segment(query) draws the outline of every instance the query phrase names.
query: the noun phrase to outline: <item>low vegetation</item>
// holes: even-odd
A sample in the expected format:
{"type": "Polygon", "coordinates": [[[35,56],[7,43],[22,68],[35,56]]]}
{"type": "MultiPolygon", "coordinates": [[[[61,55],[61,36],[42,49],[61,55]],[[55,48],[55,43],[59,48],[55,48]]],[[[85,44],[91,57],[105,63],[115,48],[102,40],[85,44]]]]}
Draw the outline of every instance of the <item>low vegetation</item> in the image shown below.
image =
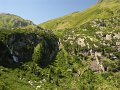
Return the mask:
{"type": "Polygon", "coordinates": [[[97,4],[90,8],[82,12],[76,12],[71,14],[51,21],[40,25],[41,26],[35,26],[31,21],[31,25],[28,21],[19,18],[23,22],[28,23],[21,26],[14,26],[15,23],[10,21],[10,23],[3,24],[3,21],[8,20],[8,16],[16,18],[16,16],[7,14],[2,14],[0,17],[4,19],[0,25],[0,84],[0,90],[119,90],[120,88],[120,29],[119,0],[100,0],[97,4]],[[44,25],[46,29],[39,27],[44,25]],[[50,28],[52,30],[46,30],[50,28]],[[7,24],[8,26],[3,27],[7,24]],[[106,5],[107,2],[107,7],[106,5]]]}

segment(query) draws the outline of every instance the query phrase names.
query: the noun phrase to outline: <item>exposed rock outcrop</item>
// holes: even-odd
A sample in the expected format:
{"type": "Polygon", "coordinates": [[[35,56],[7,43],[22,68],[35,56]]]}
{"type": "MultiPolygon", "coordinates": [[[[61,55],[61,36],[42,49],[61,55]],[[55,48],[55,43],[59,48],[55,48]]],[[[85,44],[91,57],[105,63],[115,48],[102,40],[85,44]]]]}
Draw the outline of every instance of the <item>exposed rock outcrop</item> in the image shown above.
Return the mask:
{"type": "Polygon", "coordinates": [[[42,42],[43,48],[40,50],[43,50],[42,53],[38,53],[41,54],[42,54],[45,56],[41,59],[45,58],[43,59],[47,61],[52,61],[56,54],[58,50],[58,40],[55,35],[49,32],[48,33],[43,31],[33,32],[31,32],[27,31],[23,32],[20,30],[18,31],[9,31],[5,32],[3,31],[1,35],[2,36],[3,34],[3,38],[1,38],[0,43],[0,53],[1,57],[0,58],[0,63],[1,61],[0,65],[2,64],[6,65],[7,64],[17,63],[24,62],[28,60],[32,60],[32,56],[34,52],[34,48],[40,43],[42,42]],[[4,58],[8,57],[7,58],[7,59],[4,58]],[[5,62],[5,63],[2,62],[6,61],[5,62]],[[9,54],[9,58],[8,56],[9,54]],[[4,35],[5,34],[7,35],[4,35]]]}

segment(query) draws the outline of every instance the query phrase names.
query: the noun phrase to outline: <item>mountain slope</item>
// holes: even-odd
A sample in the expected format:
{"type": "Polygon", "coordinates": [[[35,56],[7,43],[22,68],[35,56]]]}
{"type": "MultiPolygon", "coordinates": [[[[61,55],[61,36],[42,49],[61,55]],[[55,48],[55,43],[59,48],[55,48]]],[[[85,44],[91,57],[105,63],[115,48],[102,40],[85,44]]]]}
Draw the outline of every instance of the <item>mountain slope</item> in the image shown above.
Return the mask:
{"type": "MultiPolygon", "coordinates": [[[[68,24],[70,19],[75,23],[70,23],[70,29],[60,30],[61,32],[61,37],[58,38],[51,30],[42,29],[42,28],[38,26],[32,30],[29,28],[16,28],[8,30],[0,30],[0,90],[119,90],[120,88],[120,17],[118,12],[119,8],[115,8],[120,3],[115,3],[119,0],[100,0],[97,5],[104,9],[109,8],[108,11],[98,13],[97,11],[95,11],[99,9],[95,9],[96,5],[83,12],[78,12],[68,15],[64,18],[68,23],[64,25],[63,29],[67,26],[69,28],[68,24]],[[111,14],[107,12],[110,10],[113,10],[111,14]],[[109,1],[109,5],[105,6],[109,1]],[[71,26],[74,24],[76,26],[71,26]]],[[[59,26],[59,22],[55,25],[59,26]]],[[[58,36],[58,29],[56,33],[58,36]]],[[[10,25],[7,22],[6,25],[10,25]]],[[[62,20],[62,16],[60,20],[62,20]]]]}
{"type": "Polygon", "coordinates": [[[107,18],[115,16],[119,16],[120,14],[120,1],[118,0],[100,0],[98,3],[93,6],[82,12],[75,12],[71,14],[69,14],[65,16],[55,19],[48,21],[39,25],[40,26],[44,27],[44,28],[57,30],[60,29],[71,28],[80,26],[80,25],[85,23],[91,20],[98,18],[107,18]]]}
{"type": "MultiPolygon", "coordinates": [[[[104,65],[101,67],[103,67],[105,71],[120,71],[119,65],[120,61],[120,27],[120,17],[113,17],[115,18],[100,19],[96,19],[92,21],[88,22],[87,23],[83,25],[78,28],[70,29],[64,31],[63,36],[62,38],[61,36],[61,40],[66,50],[70,55],[74,56],[80,60],[82,60],[86,63],[89,62],[88,67],[93,61],[97,61],[101,63],[98,64],[104,65]],[[97,56],[97,60],[96,58],[97,56]],[[109,61],[109,65],[108,63],[109,61]],[[85,59],[82,59],[83,58],[85,59]]],[[[94,69],[98,69],[96,68],[94,67],[94,69]]]]}
{"type": "Polygon", "coordinates": [[[0,31],[1,29],[5,29],[18,28],[25,27],[30,25],[34,25],[32,21],[28,20],[24,20],[24,19],[18,16],[12,14],[6,13],[1,13],[0,16],[0,31]]]}

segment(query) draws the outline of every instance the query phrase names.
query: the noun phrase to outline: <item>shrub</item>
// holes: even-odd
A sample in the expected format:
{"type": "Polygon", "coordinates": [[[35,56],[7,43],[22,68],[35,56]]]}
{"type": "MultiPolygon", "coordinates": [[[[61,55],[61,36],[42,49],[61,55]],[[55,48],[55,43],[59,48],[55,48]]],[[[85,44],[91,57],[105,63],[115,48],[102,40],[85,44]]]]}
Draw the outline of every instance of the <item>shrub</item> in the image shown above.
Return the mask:
{"type": "Polygon", "coordinates": [[[33,57],[33,61],[38,64],[42,64],[43,60],[42,55],[43,50],[43,46],[42,42],[38,44],[34,49],[33,57]]]}

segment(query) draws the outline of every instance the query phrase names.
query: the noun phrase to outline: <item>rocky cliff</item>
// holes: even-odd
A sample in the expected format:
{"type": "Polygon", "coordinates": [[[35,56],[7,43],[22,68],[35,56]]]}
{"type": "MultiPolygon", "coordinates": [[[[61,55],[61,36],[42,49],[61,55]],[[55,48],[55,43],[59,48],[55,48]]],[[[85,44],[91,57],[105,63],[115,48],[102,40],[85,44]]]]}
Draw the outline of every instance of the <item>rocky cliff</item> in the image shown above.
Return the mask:
{"type": "Polygon", "coordinates": [[[7,31],[0,31],[0,38],[1,36],[0,41],[0,65],[6,66],[7,65],[9,66],[10,64],[17,63],[22,63],[27,61],[28,60],[32,60],[32,57],[37,54],[32,54],[34,53],[34,49],[35,49],[37,45],[41,43],[42,44],[42,48],[39,49],[42,51],[38,53],[45,57],[42,57],[38,58],[38,61],[42,60],[39,64],[44,65],[48,65],[53,59],[53,58],[56,54],[58,50],[58,40],[55,35],[54,36],[51,32],[43,31],[34,31],[34,32],[27,30],[29,31],[25,30],[14,30],[10,31],[11,30],[7,31]]]}

